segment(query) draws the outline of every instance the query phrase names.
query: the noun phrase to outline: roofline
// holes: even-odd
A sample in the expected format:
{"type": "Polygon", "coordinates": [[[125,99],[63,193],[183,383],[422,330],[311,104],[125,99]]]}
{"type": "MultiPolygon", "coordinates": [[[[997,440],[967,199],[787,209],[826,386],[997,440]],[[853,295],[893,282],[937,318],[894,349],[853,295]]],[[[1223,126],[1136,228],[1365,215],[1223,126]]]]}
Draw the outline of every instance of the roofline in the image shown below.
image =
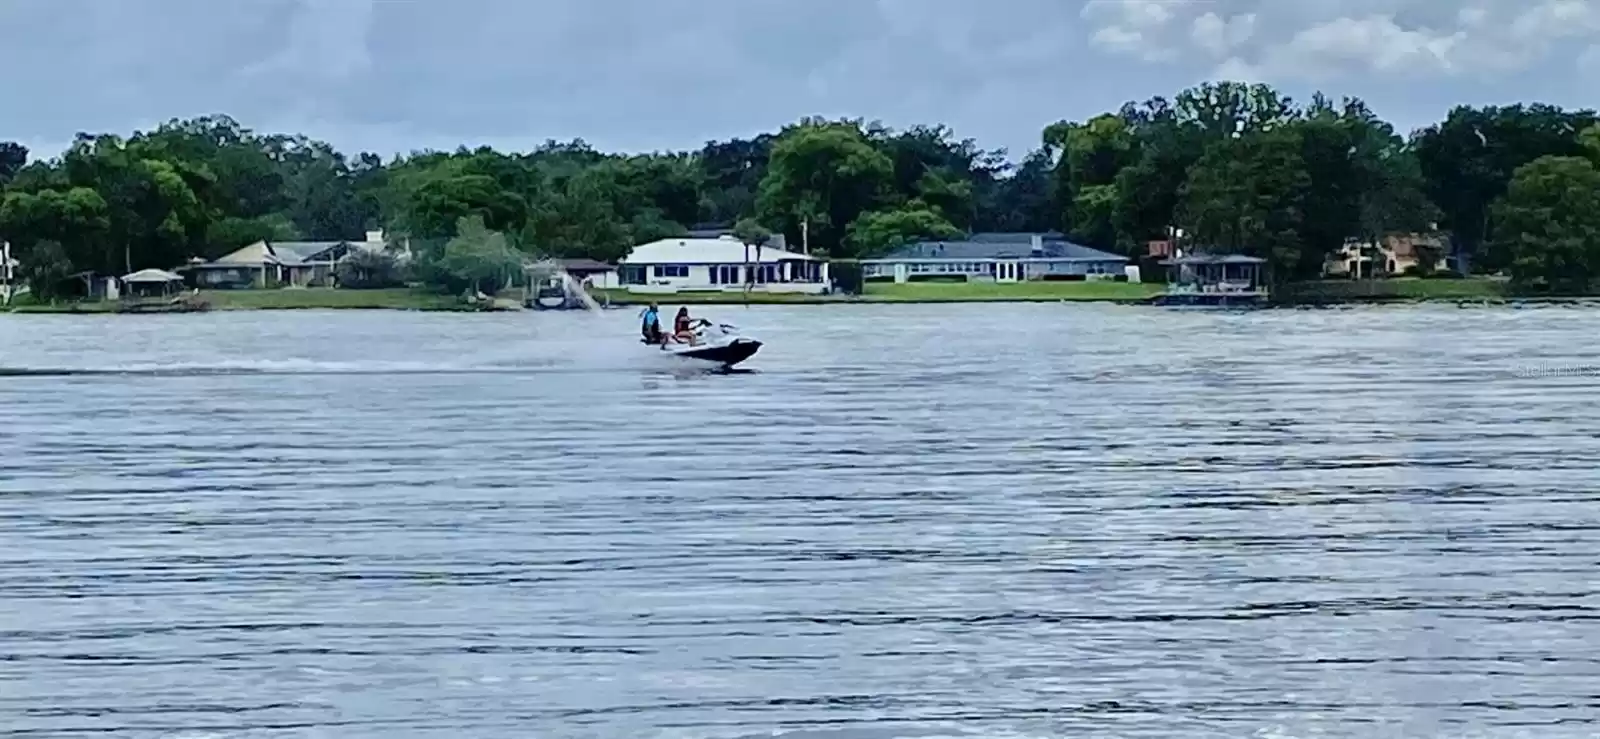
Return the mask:
{"type": "Polygon", "coordinates": [[[642,266],[668,264],[685,265],[734,265],[768,263],[775,263],[785,261],[803,261],[824,262],[818,258],[801,255],[791,255],[793,259],[780,258],[776,259],[765,259],[758,261],[753,259],[748,262],[719,260],[710,261],[684,260],[636,261],[629,261],[623,260],[610,269],[622,266],[642,266]]]}
{"type": "Polygon", "coordinates": [[[1207,256],[1197,256],[1173,258],[1164,260],[1158,263],[1164,266],[1169,265],[1194,264],[1217,264],[1222,263],[1245,264],[1266,264],[1268,260],[1244,255],[1227,255],[1207,256]]]}
{"type": "Polygon", "coordinates": [[[988,256],[965,258],[884,258],[855,260],[859,263],[864,264],[932,263],[964,263],[988,261],[1002,261],[1027,263],[1064,262],[1107,262],[1111,261],[1130,262],[1130,258],[1114,255],[1103,257],[1003,257],[988,256]]]}

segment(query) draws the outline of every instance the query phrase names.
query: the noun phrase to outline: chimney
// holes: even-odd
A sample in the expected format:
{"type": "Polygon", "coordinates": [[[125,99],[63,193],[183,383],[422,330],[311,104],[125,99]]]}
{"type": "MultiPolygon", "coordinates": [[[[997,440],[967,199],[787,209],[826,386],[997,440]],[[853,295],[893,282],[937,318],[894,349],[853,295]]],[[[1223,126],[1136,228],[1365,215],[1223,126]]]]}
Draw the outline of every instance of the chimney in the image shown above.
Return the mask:
{"type": "Polygon", "coordinates": [[[1044,253],[1043,236],[1040,234],[1032,234],[1030,239],[1031,247],[1031,253],[1035,256],[1039,256],[1044,253]]]}
{"type": "Polygon", "coordinates": [[[369,230],[365,232],[365,243],[384,243],[384,231],[380,229],[378,230],[369,230]]]}

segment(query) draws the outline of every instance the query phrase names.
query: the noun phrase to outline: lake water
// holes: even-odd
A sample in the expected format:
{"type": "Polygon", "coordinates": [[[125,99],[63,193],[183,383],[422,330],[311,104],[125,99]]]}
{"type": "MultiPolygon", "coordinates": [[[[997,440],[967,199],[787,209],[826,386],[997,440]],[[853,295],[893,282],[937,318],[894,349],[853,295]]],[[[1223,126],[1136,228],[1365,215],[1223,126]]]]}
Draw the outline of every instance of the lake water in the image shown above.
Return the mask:
{"type": "Polygon", "coordinates": [[[724,307],[715,314],[770,342],[741,375],[690,373],[637,345],[634,313],[453,315],[374,312],[229,313],[177,316],[0,316],[0,367],[44,372],[0,378],[0,718],[6,736],[597,738],[1185,737],[1594,737],[1600,730],[1600,346],[1600,311],[1400,308],[1222,314],[1079,305],[724,307]]]}

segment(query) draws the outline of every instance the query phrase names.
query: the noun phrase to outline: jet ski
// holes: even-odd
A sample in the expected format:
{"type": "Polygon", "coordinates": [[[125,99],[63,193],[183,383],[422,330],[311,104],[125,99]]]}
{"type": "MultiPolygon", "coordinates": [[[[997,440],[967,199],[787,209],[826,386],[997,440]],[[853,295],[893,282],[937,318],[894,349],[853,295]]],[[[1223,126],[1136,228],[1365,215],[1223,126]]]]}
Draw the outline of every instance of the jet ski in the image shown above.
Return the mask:
{"type": "Polygon", "coordinates": [[[653,350],[676,357],[708,363],[727,368],[749,359],[761,348],[762,342],[741,335],[736,327],[728,324],[714,323],[704,319],[694,319],[690,325],[692,339],[691,343],[680,343],[669,337],[664,345],[653,343],[642,337],[641,342],[651,346],[653,350]]]}

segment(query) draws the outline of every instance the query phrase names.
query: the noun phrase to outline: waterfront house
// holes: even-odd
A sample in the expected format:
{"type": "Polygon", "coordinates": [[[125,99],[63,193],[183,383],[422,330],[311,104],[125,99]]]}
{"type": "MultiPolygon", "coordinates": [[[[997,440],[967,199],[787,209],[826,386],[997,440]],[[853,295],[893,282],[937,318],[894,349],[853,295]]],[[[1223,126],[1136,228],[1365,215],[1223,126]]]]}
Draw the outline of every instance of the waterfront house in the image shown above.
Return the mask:
{"type": "MultiPolygon", "coordinates": [[[[196,286],[205,288],[303,286],[331,286],[337,265],[355,250],[382,252],[389,247],[382,231],[369,231],[364,241],[259,241],[249,244],[209,262],[194,262],[181,270],[188,273],[196,286]]],[[[408,253],[402,247],[396,259],[404,260],[408,253]]]]}
{"type": "Polygon", "coordinates": [[[631,293],[670,293],[702,291],[743,291],[748,284],[756,292],[820,294],[828,292],[829,280],[827,263],[812,256],[794,253],[772,245],[748,247],[733,235],[721,235],[714,238],[678,237],[658,240],[637,246],[618,263],[619,282],[631,293]]]}
{"type": "Polygon", "coordinates": [[[1374,246],[1357,239],[1348,240],[1341,249],[1328,255],[1323,266],[1323,276],[1334,278],[1359,278],[1395,276],[1419,272],[1438,272],[1449,268],[1448,250],[1450,246],[1443,235],[1435,233],[1423,234],[1392,234],[1384,237],[1374,246]]]}
{"type": "Polygon", "coordinates": [[[1027,280],[1065,280],[1110,279],[1125,275],[1129,260],[1125,257],[1067,241],[1060,232],[1040,233],[975,233],[963,239],[947,241],[919,241],[905,245],[880,258],[861,260],[864,279],[899,283],[937,279],[972,281],[1016,282],[1027,280]]]}

